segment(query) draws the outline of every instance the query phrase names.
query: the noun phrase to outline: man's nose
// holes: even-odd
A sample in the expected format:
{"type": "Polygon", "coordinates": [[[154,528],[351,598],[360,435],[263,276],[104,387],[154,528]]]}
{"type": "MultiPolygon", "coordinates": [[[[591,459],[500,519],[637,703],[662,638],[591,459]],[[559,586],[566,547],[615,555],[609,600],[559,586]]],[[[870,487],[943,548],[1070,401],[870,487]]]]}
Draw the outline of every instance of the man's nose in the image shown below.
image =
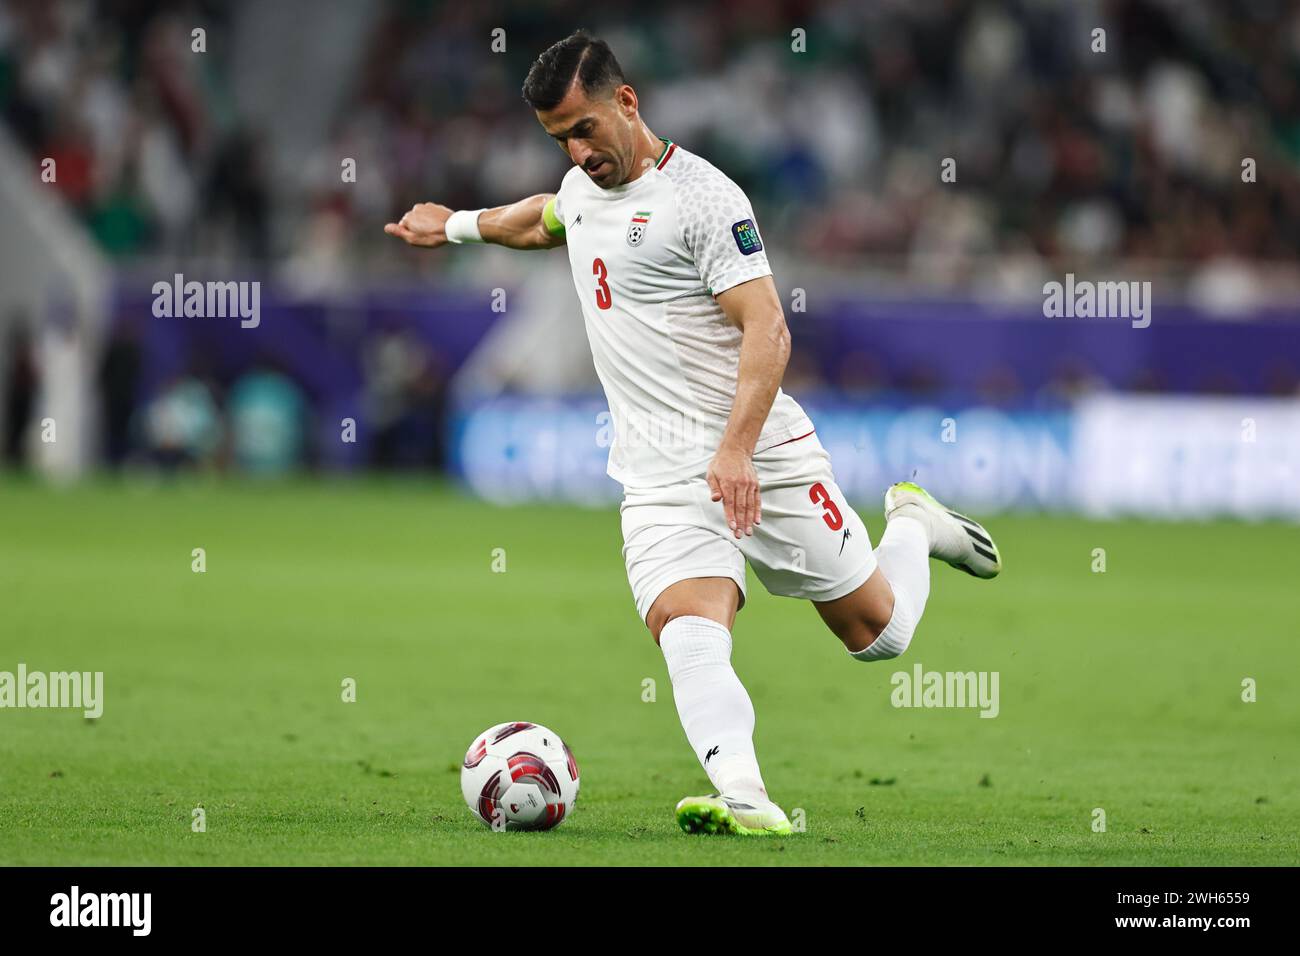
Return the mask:
{"type": "Polygon", "coordinates": [[[585,144],[581,142],[575,142],[570,148],[570,156],[575,165],[584,166],[591,156],[593,151],[585,144]]]}

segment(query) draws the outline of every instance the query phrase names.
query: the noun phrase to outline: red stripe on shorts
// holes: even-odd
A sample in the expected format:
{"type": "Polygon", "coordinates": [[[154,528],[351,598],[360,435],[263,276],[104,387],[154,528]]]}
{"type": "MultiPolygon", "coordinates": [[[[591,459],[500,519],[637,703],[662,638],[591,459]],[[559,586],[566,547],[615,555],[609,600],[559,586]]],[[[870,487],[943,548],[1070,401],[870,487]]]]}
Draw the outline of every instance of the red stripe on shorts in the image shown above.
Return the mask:
{"type": "Polygon", "coordinates": [[[771,447],[780,447],[785,444],[800,440],[814,434],[815,430],[814,430],[797,437],[788,440],[771,447]]]}

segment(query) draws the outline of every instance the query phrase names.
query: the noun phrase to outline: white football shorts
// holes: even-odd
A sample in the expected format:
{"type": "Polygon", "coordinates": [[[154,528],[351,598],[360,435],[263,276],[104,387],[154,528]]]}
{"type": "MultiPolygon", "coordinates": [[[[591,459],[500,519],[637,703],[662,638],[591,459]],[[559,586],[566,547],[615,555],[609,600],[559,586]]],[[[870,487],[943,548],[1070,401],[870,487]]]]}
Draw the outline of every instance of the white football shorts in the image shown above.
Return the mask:
{"type": "Polygon", "coordinates": [[[727,526],[723,502],[711,502],[711,492],[704,476],[649,489],[626,488],[620,511],[627,573],[639,615],[644,620],[659,595],[675,582],[700,577],[725,577],[736,581],[744,604],[746,559],[768,591],[775,595],[825,602],[847,595],[864,583],[876,569],[876,560],[865,525],[834,482],[829,455],[814,433],[757,453],[753,460],[760,484],[761,523],[754,526],[754,534],[737,539],[727,526]]]}

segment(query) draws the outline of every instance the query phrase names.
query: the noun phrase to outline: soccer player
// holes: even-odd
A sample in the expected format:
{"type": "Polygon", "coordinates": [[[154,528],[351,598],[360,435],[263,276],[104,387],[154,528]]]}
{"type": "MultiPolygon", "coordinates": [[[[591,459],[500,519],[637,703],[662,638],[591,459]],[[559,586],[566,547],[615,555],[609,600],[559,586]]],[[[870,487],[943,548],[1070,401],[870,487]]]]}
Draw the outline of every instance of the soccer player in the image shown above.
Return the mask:
{"type": "Polygon", "coordinates": [[[638,99],[607,44],[581,30],[548,48],[531,67],[522,91],[540,123],[573,163],[555,195],[537,195],[497,208],[455,211],[433,203],[419,203],[385,231],[417,247],[483,241],[521,250],[566,247],[598,375],[615,425],[607,472],[625,487],[621,511],[626,569],[638,612],[663,652],[683,730],[717,793],[681,800],[676,819],[687,833],[789,834],[787,815],[768,797],[755,752],[752,702],[730,663],[734,619],[745,599],[745,560],[770,593],[809,600],[855,660],[895,659],[909,646],[928,598],[931,556],[983,579],[1000,573],[1000,552],[983,526],[947,509],[914,482],[897,483],[885,492],[886,529],[873,552],[865,525],[838,489],[827,453],[802,408],[779,387],[790,352],[790,338],[757,223],[747,197],[725,174],[701,157],[651,131],[639,113],[638,99]]]}

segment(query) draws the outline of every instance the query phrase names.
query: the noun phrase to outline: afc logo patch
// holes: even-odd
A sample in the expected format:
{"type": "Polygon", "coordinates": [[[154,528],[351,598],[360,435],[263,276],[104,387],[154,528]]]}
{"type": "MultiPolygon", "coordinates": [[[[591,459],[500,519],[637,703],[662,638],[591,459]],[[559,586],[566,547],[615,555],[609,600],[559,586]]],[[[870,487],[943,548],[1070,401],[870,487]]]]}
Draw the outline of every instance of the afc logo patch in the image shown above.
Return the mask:
{"type": "Polygon", "coordinates": [[[626,235],[627,243],[634,247],[640,245],[643,240],[652,213],[648,211],[636,211],[632,218],[626,235]]]}
{"type": "Polygon", "coordinates": [[[732,225],[733,236],[742,255],[749,255],[761,251],[763,247],[762,242],[756,227],[752,219],[745,219],[732,225]]]}

